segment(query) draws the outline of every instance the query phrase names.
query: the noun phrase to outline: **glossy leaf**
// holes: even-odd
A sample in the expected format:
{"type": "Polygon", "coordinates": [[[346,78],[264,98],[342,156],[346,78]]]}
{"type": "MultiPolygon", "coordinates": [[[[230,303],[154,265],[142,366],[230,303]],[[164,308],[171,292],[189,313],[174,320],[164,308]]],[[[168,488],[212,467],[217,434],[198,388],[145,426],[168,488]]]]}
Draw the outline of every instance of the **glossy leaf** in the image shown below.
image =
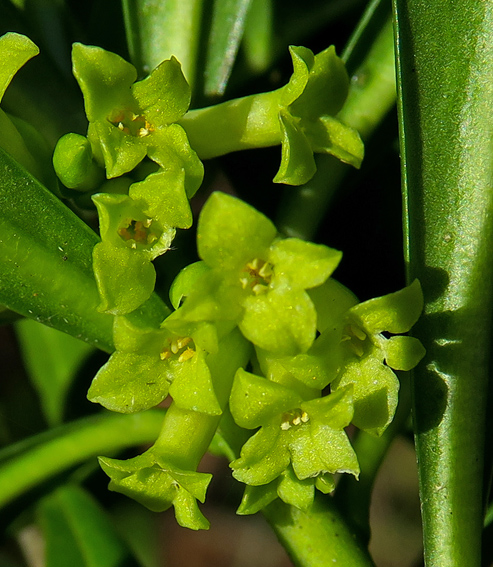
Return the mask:
{"type": "Polygon", "coordinates": [[[65,485],[40,501],[37,513],[43,533],[45,544],[45,559],[47,567],[64,567],[68,565],[75,567],[117,567],[130,558],[130,554],[118,535],[117,531],[104,510],[93,498],[90,494],[80,487],[75,485],[65,485]]]}
{"type": "Polygon", "coordinates": [[[212,19],[209,37],[205,68],[205,94],[209,96],[219,96],[224,94],[241,41],[245,23],[246,15],[252,0],[215,0],[212,9],[212,19]]]}
{"type": "Polygon", "coordinates": [[[484,475],[485,417],[490,367],[493,273],[492,225],[489,220],[493,214],[491,109],[493,104],[493,14],[490,4],[475,0],[466,0],[459,5],[416,0],[406,1],[394,0],[397,33],[401,147],[403,162],[406,258],[410,278],[419,277],[425,297],[425,314],[415,331],[428,351],[426,359],[415,372],[414,391],[416,435],[423,516],[425,561],[430,567],[475,566],[481,564],[481,538],[485,497],[482,491],[484,475]]]}
{"type": "Polygon", "coordinates": [[[161,1],[157,4],[152,0],[122,0],[128,46],[133,62],[139,70],[140,74],[147,74],[161,62],[173,55],[179,60],[183,68],[184,74],[189,84],[193,86],[196,82],[196,69],[199,50],[200,27],[202,22],[203,0],[167,0],[161,1]]]}
{"type": "MultiPolygon", "coordinates": [[[[12,310],[70,334],[104,350],[111,351],[113,347],[112,331],[113,317],[97,312],[99,298],[92,270],[91,252],[98,240],[94,232],[54,196],[27,173],[9,156],[0,150],[0,275],[0,303],[12,310]]],[[[157,317],[164,318],[168,308],[154,295],[149,304],[136,314],[137,319],[152,321],[157,317]]]]}

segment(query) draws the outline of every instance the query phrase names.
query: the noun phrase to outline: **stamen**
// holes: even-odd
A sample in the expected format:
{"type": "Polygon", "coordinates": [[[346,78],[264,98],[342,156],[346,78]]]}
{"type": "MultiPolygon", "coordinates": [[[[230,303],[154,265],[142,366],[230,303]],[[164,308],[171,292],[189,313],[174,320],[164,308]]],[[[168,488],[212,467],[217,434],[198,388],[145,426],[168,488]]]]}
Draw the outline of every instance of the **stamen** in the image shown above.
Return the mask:
{"type": "Polygon", "coordinates": [[[190,359],[194,356],[195,352],[194,350],[189,347],[179,356],[178,361],[179,362],[183,362],[190,359]]]}

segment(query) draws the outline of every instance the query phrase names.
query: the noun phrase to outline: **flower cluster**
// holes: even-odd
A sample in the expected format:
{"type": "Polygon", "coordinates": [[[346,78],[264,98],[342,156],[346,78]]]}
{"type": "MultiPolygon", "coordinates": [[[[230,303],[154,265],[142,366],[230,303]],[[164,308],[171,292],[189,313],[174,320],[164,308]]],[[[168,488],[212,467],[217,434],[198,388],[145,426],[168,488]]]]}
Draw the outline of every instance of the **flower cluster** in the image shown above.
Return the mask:
{"type": "Polygon", "coordinates": [[[118,55],[97,47],[74,44],[72,53],[73,71],[84,96],[86,114],[89,122],[87,138],[69,133],[59,141],[54,156],[54,165],[60,180],[72,190],[97,192],[92,198],[99,212],[101,241],[94,249],[94,270],[101,298],[101,310],[118,315],[130,313],[141,305],[152,293],[155,283],[155,271],[151,261],[169,249],[177,228],[190,228],[192,221],[189,200],[200,186],[203,175],[202,164],[190,146],[185,131],[176,122],[188,109],[190,102],[190,89],[175,58],[164,61],[145,79],[137,82],[137,70],[118,55]],[[109,182],[101,185],[103,169],[109,182]],[[131,284],[139,280],[138,287],[131,284]]]}
{"type": "Polygon", "coordinates": [[[89,391],[89,398],[112,410],[123,412],[141,411],[158,404],[170,393],[173,401],[158,441],[144,456],[123,462],[103,458],[102,466],[112,479],[111,488],[131,495],[156,510],[174,505],[181,524],[197,529],[205,526],[195,504],[193,514],[184,516],[185,502],[203,500],[209,478],[196,474],[197,456],[178,443],[187,434],[195,439],[205,434],[200,455],[206,450],[219,423],[230,430],[224,453],[230,457],[233,476],[247,486],[238,513],[254,513],[276,498],[305,510],[312,504],[316,488],[325,493],[333,491],[335,473],[359,474],[358,460],[345,430],[351,423],[374,434],[381,435],[394,415],[399,383],[392,369],[410,369],[425,354],[420,342],[404,335],[419,317],[423,302],[418,281],[397,293],[359,304],[353,294],[331,277],[341,258],[341,252],[293,238],[280,238],[273,224],[255,209],[236,198],[223,193],[213,193],[204,206],[198,222],[197,243],[200,261],[183,270],[172,285],[170,295],[175,311],[165,319],[159,329],[144,329],[134,326],[127,317],[116,317],[114,332],[116,351],[97,375],[89,391]],[[257,431],[240,447],[234,447],[234,427],[257,431]],[[235,426],[223,419],[228,404],[235,426]],[[202,433],[189,429],[199,419],[202,433]],[[245,370],[248,360],[254,372],[245,370]]]}

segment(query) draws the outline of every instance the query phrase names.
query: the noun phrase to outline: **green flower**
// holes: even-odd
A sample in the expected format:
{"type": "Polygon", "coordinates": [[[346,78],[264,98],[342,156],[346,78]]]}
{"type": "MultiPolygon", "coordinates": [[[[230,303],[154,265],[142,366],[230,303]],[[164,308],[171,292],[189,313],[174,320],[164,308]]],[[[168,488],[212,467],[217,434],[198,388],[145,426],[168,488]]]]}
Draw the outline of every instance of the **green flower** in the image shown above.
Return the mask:
{"type": "Polygon", "coordinates": [[[343,61],[337,56],[333,45],[315,56],[308,48],[290,46],[290,52],[293,64],[293,73],[287,85],[275,90],[228,101],[221,104],[188,112],[180,121],[188,135],[192,146],[202,160],[244,149],[282,145],[281,165],[273,181],[293,185],[307,183],[316,171],[314,153],[324,153],[333,155],[344,162],[359,167],[363,158],[364,148],[358,133],[352,128],[340,121],[336,116],[342,108],[348,94],[349,80],[343,61]]]}
{"type": "Polygon", "coordinates": [[[333,155],[344,162],[359,167],[363,158],[364,146],[357,132],[339,120],[335,116],[341,109],[347,96],[349,83],[343,61],[337,57],[333,45],[315,56],[308,48],[291,46],[290,50],[294,71],[289,83],[280,90],[282,94],[280,102],[279,114],[282,136],[282,155],[280,168],[275,177],[274,182],[298,185],[308,182],[317,170],[313,153],[325,153],[333,155]]]}
{"type": "Polygon", "coordinates": [[[74,74],[83,93],[86,112],[89,121],[88,138],[91,143],[95,157],[105,165],[108,179],[119,176],[132,170],[147,156],[161,166],[164,170],[185,171],[185,185],[187,194],[191,195],[196,191],[202,180],[202,165],[189,145],[185,132],[175,122],[187,112],[190,101],[190,88],[183,75],[179,62],[174,58],[164,61],[144,80],[137,82],[137,71],[133,66],[117,55],[100,48],[76,43],[73,47],[72,57],[74,74]]]}
{"type": "Polygon", "coordinates": [[[415,367],[425,354],[425,350],[419,339],[401,334],[409,331],[419,318],[423,307],[423,297],[419,281],[415,280],[411,285],[397,292],[361,303],[350,308],[343,319],[342,344],[345,360],[337,379],[331,383],[332,390],[344,389],[349,385],[353,385],[354,411],[353,423],[358,427],[379,436],[393,419],[398,400],[399,382],[393,370],[409,370],[415,367]],[[383,333],[397,335],[387,338],[383,333]]]}
{"type": "Polygon", "coordinates": [[[114,341],[116,350],[94,378],[88,393],[88,400],[99,403],[110,410],[125,413],[139,412],[155,406],[165,399],[170,392],[177,407],[213,415],[220,415],[222,411],[216,395],[207,361],[209,353],[217,352],[218,344],[214,329],[208,325],[191,329],[188,335],[180,335],[167,329],[165,320],[161,329],[144,329],[133,325],[124,317],[116,317],[114,327],[114,341]]]}
{"type": "Polygon", "coordinates": [[[100,310],[117,315],[123,315],[131,312],[147,301],[154,289],[156,276],[152,261],[169,250],[176,231],[174,227],[187,228],[191,225],[192,219],[187,197],[183,191],[183,171],[175,175],[163,170],[146,177],[144,181],[132,184],[127,195],[101,193],[93,196],[99,214],[100,230],[102,242],[96,245],[93,254],[93,267],[101,299],[100,310]],[[161,184],[162,189],[158,207],[153,201],[153,192],[161,184]]]}
{"type": "Polygon", "coordinates": [[[292,389],[239,369],[236,374],[230,399],[231,412],[238,425],[247,429],[261,428],[244,445],[239,459],[232,462],[233,476],[245,484],[256,486],[268,484],[275,480],[291,465],[297,479],[302,481],[341,472],[350,473],[358,477],[359,471],[358,461],[344,430],[351,421],[353,415],[352,390],[350,386],[335,393],[306,401],[292,389]]]}
{"type": "Polygon", "coordinates": [[[295,238],[279,239],[274,225],[263,215],[242,201],[223,193],[214,193],[208,200],[201,213],[198,224],[197,240],[198,252],[205,266],[197,270],[197,286],[191,286],[189,277],[184,290],[180,290],[181,276],[171,292],[180,299],[185,296],[184,317],[193,320],[205,320],[216,321],[226,318],[237,323],[244,336],[258,347],[281,354],[295,354],[307,351],[315,340],[317,315],[311,299],[305,290],[321,285],[335,269],[341,257],[341,253],[325,246],[309,243],[295,238]]]}
{"type": "Polygon", "coordinates": [[[102,468],[111,479],[109,489],[129,496],[153,511],[162,512],[173,506],[177,521],[181,526],[196,530],[209,528],[209,523],[198,508],[197,501],[204,502],[208,485],[213,475],[191,471],[184,471],[169,463],[152,448],[144,454],[128,460],[118,460],[100,456],[99,461],[102,468]]]}

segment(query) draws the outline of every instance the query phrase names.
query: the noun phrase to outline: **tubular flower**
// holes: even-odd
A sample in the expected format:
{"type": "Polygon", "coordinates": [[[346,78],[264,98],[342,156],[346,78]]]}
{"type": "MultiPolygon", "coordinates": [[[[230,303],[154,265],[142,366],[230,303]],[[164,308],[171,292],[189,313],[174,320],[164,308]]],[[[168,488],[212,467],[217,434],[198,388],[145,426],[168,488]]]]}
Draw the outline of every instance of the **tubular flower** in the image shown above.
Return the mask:
{"type": "Polygon", "coordinates": [[[343,472],[359,475],[358,461],[344,430],[351,421],[353,415],[352,392],[351,386],[329,395],[306,400],[293,390],[282,385],[239,369],[236,374],[230,400],[231,412],[237,424],[246,429],[260,428],[244,445],[239,459],[232,462],[233,476],[246,484],[253,486],[267,485],[283,474],[284,488],[289,483],[322,477],[317,488],[323,489],[327,482],[327,475],[343,472]],[[289,466],[293,470],[295,477],[289,476],[289,466]]]}
{"type": "Polygon", "coordinates": [[[411,285],[397,292],[363,302],[350,308],[343,319],[342,339],[341,346],[344,352],[344,361],[337,379],[330,384],[333,391],[353,385],[354,413],[353,423],[358,427],[379,436],[393,419],[398,399],[399,382],[393,370],[409,370],[415,367],[425,354],[425,350],[419,339],[401,334],[409,331],[419,318],[423,307],[423,296],[419,281],[415,280],[411,285]],[[388,338],[383,333],[395,335],[388,338]]]}
{"type": "Polygon", "coordinates": [[[215,332],[210,328],[193,329],[188,335],[179,335],[165,328],[157,329],[144,329],[134,326],[124,317],[117,317],[114,323],[114,341],[116,350],[94,378],[88,393],[88,400],[99,403],[108,409],[124,413],[133,413],[154,407],[166,398],[169,391],[174,401],[181,408],[219,416],[222,412],[215,393],[210,370],[207,364],[208,355],[212,352],[216,352],[218,347],[215,332]]]}

